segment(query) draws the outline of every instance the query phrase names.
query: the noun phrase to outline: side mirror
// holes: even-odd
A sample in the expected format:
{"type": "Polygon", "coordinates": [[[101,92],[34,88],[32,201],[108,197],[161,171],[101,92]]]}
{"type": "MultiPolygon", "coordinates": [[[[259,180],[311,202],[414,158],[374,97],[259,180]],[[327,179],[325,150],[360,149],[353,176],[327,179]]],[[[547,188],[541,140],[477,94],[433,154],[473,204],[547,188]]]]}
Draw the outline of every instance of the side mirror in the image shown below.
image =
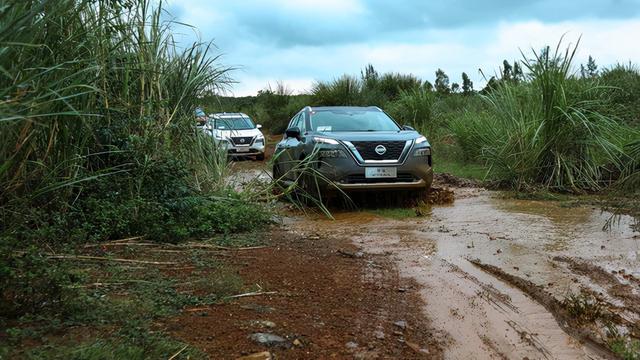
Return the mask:
{"type": "Polygon", "coordinates": [[[261,124],[257,124],[256,127],[257,129],[261,129],[262,127],[262,125],[261,124]]]}
{"type": "Polygon", "coordinates": [[[291,127],[293,128],[288,128],[285,132],[286,137],[288,138],[292,137],[298,139],[300,138],[300,133],[301,135],[300,128],[296,127],[291,127]]]}
{"type": "Polygon", "coordinates": [[[404,130],[414,131],[416,130],[412,127],[408,125],[403,125],[402,128],[404,130]]]}

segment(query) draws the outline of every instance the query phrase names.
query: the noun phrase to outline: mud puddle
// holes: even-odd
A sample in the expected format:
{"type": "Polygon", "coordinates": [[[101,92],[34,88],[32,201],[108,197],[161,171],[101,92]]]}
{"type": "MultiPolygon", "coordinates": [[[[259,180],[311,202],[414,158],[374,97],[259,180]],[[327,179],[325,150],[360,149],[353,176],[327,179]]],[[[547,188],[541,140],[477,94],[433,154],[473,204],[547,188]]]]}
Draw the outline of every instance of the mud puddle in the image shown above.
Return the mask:
{"type": "Polygon", "coordinates": [[[522,289],[472,264],[469,259],[491,266],[540,288],[549,297],[559,303],[569,294],[587,290],[597,295],[610,305],[610,310],[630,325],[638,322],[637,306],[640,274],[640,238],[631,230],[632,218],[623,217],[608,233],[601,228],[610,215],[589,207],[564,208],[559,203],[502,199],[493,192],[481,189],[460,188],[456,190],[456,202],[449,206],[434,206],[428,217],[393,220],[364,212],[334,212],[335,222],[321,217],[288,219],[308,231],[332,237],[348,238],[365,253],[385,255],[394,260],[403,276],[415,279],[421,286],[418,290],[426,304],[424,309],[441,341],[447,345],[445,356],[452,359],[471,358],[514,358],[547,359],[607,358],[611,355],[582,337],[567,332],[561,319],[554,316],[545,305],[522,289]]]}

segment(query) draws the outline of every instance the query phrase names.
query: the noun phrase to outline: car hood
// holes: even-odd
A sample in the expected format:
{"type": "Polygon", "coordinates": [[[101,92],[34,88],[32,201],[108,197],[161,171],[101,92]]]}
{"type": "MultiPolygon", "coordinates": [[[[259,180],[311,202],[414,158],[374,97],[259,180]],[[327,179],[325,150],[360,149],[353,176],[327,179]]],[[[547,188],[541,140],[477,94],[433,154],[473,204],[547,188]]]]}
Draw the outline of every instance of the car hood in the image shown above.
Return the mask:
{"type": "Polygon", "coordinates": [[[373,132],[330,132],[325,133],[319,132],[315,135],[343,141],[402,141],[413,140],[421,136],[420,134],[414,131],[375,131],[373,132]]]}

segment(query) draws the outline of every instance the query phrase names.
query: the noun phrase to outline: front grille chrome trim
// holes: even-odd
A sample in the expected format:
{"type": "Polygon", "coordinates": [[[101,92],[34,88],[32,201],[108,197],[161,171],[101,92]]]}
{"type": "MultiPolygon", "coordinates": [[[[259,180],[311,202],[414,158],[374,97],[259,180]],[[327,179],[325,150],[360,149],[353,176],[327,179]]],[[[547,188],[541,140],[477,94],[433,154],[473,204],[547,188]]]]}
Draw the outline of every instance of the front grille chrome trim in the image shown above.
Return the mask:
{"type": "Polygon", "coordinates": [[[404,164],[412,147],[414,143],[414,140],[406,140],[402,151],[398,159],[392,160],[364,160],[361,155],[358,151],[353,143],[349,141],[341,141],[343,145],[349,149],[348,153],[351,155],[358,165],[362,166],[371,165],[393,166],[400,165],[404,164]]]}

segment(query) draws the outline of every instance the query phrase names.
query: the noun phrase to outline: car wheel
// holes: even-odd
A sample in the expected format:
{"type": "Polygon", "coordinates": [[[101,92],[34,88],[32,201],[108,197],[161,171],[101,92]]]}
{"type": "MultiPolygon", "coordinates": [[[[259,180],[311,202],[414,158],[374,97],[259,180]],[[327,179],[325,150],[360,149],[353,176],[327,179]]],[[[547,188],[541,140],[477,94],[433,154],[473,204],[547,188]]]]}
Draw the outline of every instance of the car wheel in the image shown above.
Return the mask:
{"type": "Polygon", "coordinates": [[[264,161],[265,157],[265,154],[263,153],[256,155],[256,160],[259,161],[264,161]]]}
{"type": "Polygon", "coordinates": [[[273,181],[278,187],[282,188],[282,180],[283,174],[277,162],[274,162],[272,170],[272,175],[273,181]]]}

